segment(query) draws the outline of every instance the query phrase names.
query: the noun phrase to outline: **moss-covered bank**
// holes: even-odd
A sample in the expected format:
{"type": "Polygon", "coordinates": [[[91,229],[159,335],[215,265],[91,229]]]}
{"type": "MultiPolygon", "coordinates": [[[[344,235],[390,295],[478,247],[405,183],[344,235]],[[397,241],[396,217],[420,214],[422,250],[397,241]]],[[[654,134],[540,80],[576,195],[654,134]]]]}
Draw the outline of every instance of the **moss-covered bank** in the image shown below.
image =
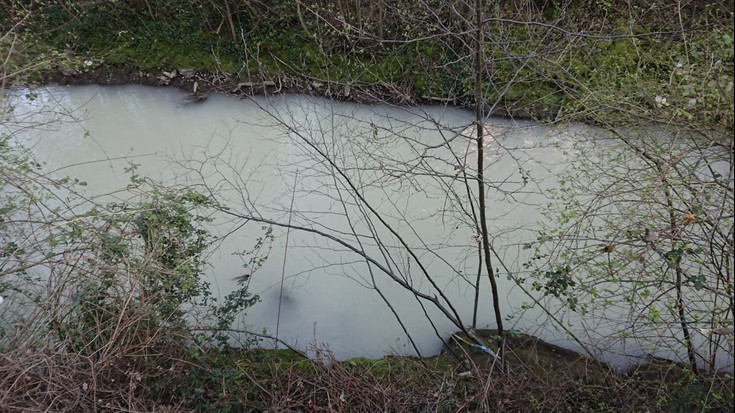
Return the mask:
{"type": "MultiPolygon", "coordinates": [[[[407,3],[326,1],[224,2],[167,0],[163,1],[102,2],[76,1],[14,2],[2,9],[3,27],[19,35],[7,65],[10,71],[31,65],[17,76],[26,82],[171,84],[189,89],[201,98],[211,89],[229,93],[307,92],[335,98],[400,103],[445,102],[463,105],[474,104],[473,25],[472,10],[462,2],[437,1],[407,3]],[[168,75],[183,73],[195,75],[174,77],[168,75]]],[[[555,120],[581,120],[626,123],[635,119],[692,121],[729,126],[732,122],[733,22],[732,3],[697,1],[684,4],[655,0],[639,0],[622,7],[609,2],[578,3],[518,1],[486,3],[482,73],[484,107],[499,114],[555,120]]]]}

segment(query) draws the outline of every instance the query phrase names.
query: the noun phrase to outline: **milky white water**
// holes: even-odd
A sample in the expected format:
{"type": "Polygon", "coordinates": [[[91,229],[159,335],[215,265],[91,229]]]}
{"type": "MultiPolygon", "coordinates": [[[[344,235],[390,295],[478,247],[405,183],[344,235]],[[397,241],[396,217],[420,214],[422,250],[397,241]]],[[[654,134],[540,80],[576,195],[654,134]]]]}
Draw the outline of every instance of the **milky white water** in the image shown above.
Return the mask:
{"type": "MultiPolygon", "coordinates": [[[[250,278],[250,290],[262,298],[236,327],[276,335],[294,347],[327,346],[339,359],[356,356],[377,357],[390,353],[414,354],[414,350],[385,300],[389,302],[423,355],[437,354],[443,345],[436,333],[445,338],[457,328],[430,302],[420,301],[383,273],[377,264],[391,270],[399,279],[431,297],[443,291],[465,325],[471,324],[478,245],[472,223],[458,211],[471,211],[460,177],[463,171],[473,175],[477,150],[466,136],[471,134],[472,114],[463,110],[438,106],[406,109],[383,105],[362,105],[332,102],[306,96],[262,97],[249,100],[213,95],[204,103],[188,103],[182,93],[171,88],[93,87],[53,87],[37,90],[37,99],[19,101],[16,114],[44,107],[71,112],[77,122],[52,123],[21,135],[48,171],[85,180],[89,196],[107,193],[128,184],[130,163],[137,164],[137,173],[160,181],[199,185],[200,190],[211,189],[237,213],[290,224],[339,238],[376,261],[369,266],[362,255],[319,234],[233,218],[219,219],[212,229],[216,235],[230,234],[209,256],[208,278],[219,297],[236,288],[235,278],[251,274],[243,256],[270,227],[273,238],[260,253],[268,259],[250,278]],[[419,267],[419,261],[435,282],[432,286],[419,267]],[[412,258],[403,243],[416,255],[412,258]]],[[[507,270],[521,275],[529,253],[527,245],[535,240],[540,205],[547,203],[545,192],[556,185],[555,177],[564,171],[569,161],[566,151],[575,139],[595,131],[583,126],[550,128],[530,122],[491,119],[485,153],[489,223],[494,245],[506,268],[496,262],[506,328],[535,335],[568,348],[579,349],[539,308],[524,309],[532,299],[507,277],[507,270]]],[[[620,325],[610,320],[610,312],[604,318],[565,316],[571,330],[599,349],[598,356],[623,366],[627,361],[620,352],[635,358],[648,352],[643,342],[621,345],[610,336],[625,322],[626,314],[620,314],[620,325]]],[[[477,328],[495,328],[489,284],[484,269],[477,328]]]]}

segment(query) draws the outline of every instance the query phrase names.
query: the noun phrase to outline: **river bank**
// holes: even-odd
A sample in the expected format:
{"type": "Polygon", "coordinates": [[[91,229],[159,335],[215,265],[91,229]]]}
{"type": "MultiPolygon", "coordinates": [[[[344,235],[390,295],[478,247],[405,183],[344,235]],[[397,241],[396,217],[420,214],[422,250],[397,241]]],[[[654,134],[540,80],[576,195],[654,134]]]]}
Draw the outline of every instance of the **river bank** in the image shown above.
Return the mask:
{"type": "Polygon", "coordinates": [[[303,411],[318,412],[414,412],[418,411],[451,412],[463,411],[518,412],[582,411],[586,412],[671,411],[728,412],[732,410],[732,375],[697,377],[677,365],[658,361],[640,366],[622,375],[614,374],[603,366],[588,359],[551,350],[540,342],[526,335],[526,340],[510,340],[506,354],[506,372],[502,374],[487,353],[476,351],[461,343],[453,347],[462,353],[460,360],[449,354],[424,359],[390,356],[375,360],[359,358],[336,362],[327,348],[311,347],[311,360],[291,350],[206,350],[202,348],[153,345],[147,350],[151,355],[127,365],[128,356],[122,353],[109,360],[82,360],[78,355],[61,352],[11,352],[3,354],[0,366],[0,389],[4,390],[0,406],[6,412],[64,411],[199,412],[303,411]]]}
{"type": "MultiPolygon", "coordinates": [[[[434,96],[418,96],[414,91],[406,89],[394,84],[378,83],[348,83],[300,77],[279,77],[257,80],[241,78],[236,74],[219,74],[200,72],[190,68],[174,68],[158,70],[143,70],[133,67],[119,66],[91,65],[85,68],[84,61],[67,61],[63,63],[56,63],[52,69],[41,74],[40,84],[79,85],[140,85],[158,87],[174,87],[188,93],[190,101],[199,102],[206,100],[210,93],[214,93],[242,97],[284,94],[306,94],[339,101],[348,101],[362,104],[385,103],[397,105],[411,105],[444,104],[467,108],[472,103],[458,99],[434,96]]],[[[501,105],[494,108],[485,115],[518,119],[553,119],[556,113],[541,108],[529,109],[506,107],[501,105]]]]}
{"type": "Polygon", "coordinates": [[[577,121],[600,124],[680,122],[732,127],[732,14],[723,5],[691,3],[680,7],[664,1],[653,1],[625,10],[602,4],[529,4],[521,8],[509,4],[486,8],[485,41],[477,63],[469,9],[438,6],[428,16],[422,7],[411,9],[365,4],[300,4],[281,0],[272,4],[232,5],[224,10],[205,2],[120,5],[66,4],[55,1],[6,12],[2,27],[12,28],[15,37],[3,37],[10,54],[3,56],[5,72],[21,83],[174,85],[190,92],[195,101],[213,91],[241,95],[272,93],[307,93],[329,98],[367,103],[413,104],[442,103],[468,107],[479,104],[487,115],[562,122],[577,121]]]}

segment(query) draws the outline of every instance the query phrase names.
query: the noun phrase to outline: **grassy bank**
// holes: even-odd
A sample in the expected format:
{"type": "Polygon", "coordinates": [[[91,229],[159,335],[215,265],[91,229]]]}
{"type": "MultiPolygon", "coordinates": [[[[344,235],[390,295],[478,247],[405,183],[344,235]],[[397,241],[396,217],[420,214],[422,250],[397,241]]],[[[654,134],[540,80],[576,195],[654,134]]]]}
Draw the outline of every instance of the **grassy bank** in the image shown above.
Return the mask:
{"type": "MultiPolygon", "coordinates": [[[[21,35],[10,63],[24,66],[36,59],[35,69],[27,72],[26,81],[169,84],[157,78],[176,69],[196,72],[203,78],[198,87],[236,93],[262,93],[264,89],[246,85],[276,82],[271,90],[306,92],[345,99],[402,103],[423,102],[449,102],[462,105],[474,103],[472,17],[469,6],[447,2],[418,2],[410,7],[342,2],[270,2],[170,2],[49,2],[5,8],[4,27],[14,26],[21,35]]],[[[712,125],[732,125],[732,14],[725,3],[690,2],[680,7],[665,1],[640,1],[623,8],[606,2],[583,3],[511,1],[487,7],[483,53],[484,105],[500,114],[556,120],[593,120],[599,116],[622,124],[632,116],[702,122],[712,125]]],[[[193,81],[173,83],[192,89],[193,81]]]]}

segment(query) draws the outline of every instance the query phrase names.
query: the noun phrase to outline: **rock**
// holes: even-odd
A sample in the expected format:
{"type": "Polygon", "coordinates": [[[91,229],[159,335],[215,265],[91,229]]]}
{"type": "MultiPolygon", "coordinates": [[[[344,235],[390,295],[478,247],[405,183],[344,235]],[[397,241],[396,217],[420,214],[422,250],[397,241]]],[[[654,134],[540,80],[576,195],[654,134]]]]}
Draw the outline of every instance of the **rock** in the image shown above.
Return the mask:
{"type": "Polygon", "coordinates": [[[194,76],[195,75],[195,71],[194,69],[184,68],[179,68],[181,69],[177,69],[179,74],[185,78],[190,78],[194,76]]]}
{"type": "Polygon", "coordinates": [[[60,66],[58,69],[61,74],[68,77],[76,75],[79,72],[75,69],[70,67],[63,66],[60,66]]]}
{"type": "Polygon", "coordinates": [[[206,100],[207,99],[207,95],[202,93],[198,93],[187,96],[187,100],[191,102],[200,103],[206,100]]]}
{"type": "Polygon", "coordinates": [[[169,72],[165,71],[162,71],[162,75],[170,79],[174,79],[178,74],[177,68],[169,72]]]}

